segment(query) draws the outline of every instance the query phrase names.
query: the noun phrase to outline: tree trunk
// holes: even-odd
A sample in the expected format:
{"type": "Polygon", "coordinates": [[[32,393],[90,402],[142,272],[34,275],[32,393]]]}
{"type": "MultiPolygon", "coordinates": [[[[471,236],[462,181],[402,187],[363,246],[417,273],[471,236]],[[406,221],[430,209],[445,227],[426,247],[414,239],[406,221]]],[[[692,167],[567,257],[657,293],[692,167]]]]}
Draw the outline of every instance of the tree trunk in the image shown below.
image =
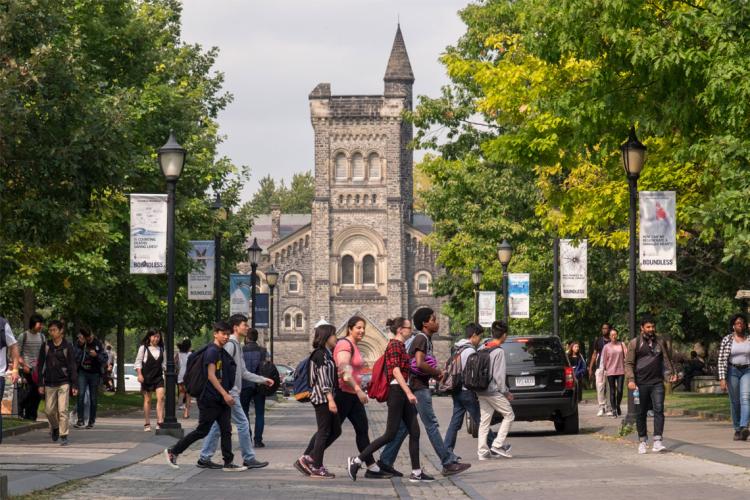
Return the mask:
{"type": "Polygon", "coordinates": [[[24,288],[23,297],[23,328],[25,329],[28,324],[31,317],[35,312],[35,296],[33,288],[24,288]]]}
{"type": "Polygon", "coordinates": [[[117,350],[117,359],[116,374],[117,378],[116,391],[119,394],[125,394],[125,389],[124,356],[125,352],[124,325],[122,320],[119,320],[117,326],[117,336],[116,340],[117,350]]]}

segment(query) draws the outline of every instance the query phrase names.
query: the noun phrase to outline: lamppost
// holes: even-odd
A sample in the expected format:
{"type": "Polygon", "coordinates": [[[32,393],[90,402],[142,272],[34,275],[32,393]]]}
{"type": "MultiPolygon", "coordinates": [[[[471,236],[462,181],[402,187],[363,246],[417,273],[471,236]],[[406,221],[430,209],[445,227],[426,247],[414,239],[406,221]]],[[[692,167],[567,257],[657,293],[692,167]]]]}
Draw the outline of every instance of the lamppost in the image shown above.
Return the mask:
{"type": "Polygon", "coordinates": [[[278,281],[279,273],[272,265],[271,268],[266,271],[266,278],[269,289],[269,328],[270,350],[270,357],[272,364],[274,359],[273,337],[274,329],[274,289],[278,281]]]}
{"type": "MultiPolygon", "coordinates": [[[[645,160],[646,147],[636,138],[635,127],[631,126],[628,140],[621,146],[623,165],[629,184],[629,284],[629,311],[628,318],[630,339],[635,338],[637,334],[636,329],[636,309],[637,301],[636,278],[636,219],[637,197],[637,182],[645,160]]],[[[628,389],[628,412],[623,423],[632,424],[635,420],[635,408],[632,391],[628,389]]]]}
{"type": "MultiPolygon", "coordinates": [[[[221,242],[222,238],[221,231],[221,227],[215,234],[214,242],[215,244],[214,267],[214,275],[215,311],[215,321],[220,321],[222,317],[221,298],[221,242]]],[[[226,212],[223,208],[221,201],[220,193],[217,192],[215,200],[211,205],[211,209],[216,211],[216,217],[218,221],[222,221],[226,219],[226,212]]]]}
{"type": "Polygon", "coordinates": [[[497,253],[499,261],[502,267],[503,292],[504,300],[504,321],[508,327],[509,331],[509,301],[508,278],[508,274],[507,269],[512,257],[513,250],[511,245],[504,239],[498,246],[497,253]]]}
{"type": "Polygon", "coordinates": [[[477,324],[479,323],[479,312],[478,308],[479,294],[480,286],[483,275],[481,268],[477,264],[472,271],[472,277],[474,296],[474,323],[477,324]]]}
{"type": "Polygon", "coordinates": [[[256,302],[256,282],[257,278],[256,274],[258,263],[262,250],[257,242],[257,238],[254,238],[252,245],[248,249],[249,258],[251,267],[251,328],[255,328],[256,320],[255,308],[256,302]]]}
{"type": "Polygon", "coordinates": [[[180,424],[176,418],[176,378],[174,358],[174,320],[175,280],[175,196],[176,184],[181,174],[185,162],[186,150],[177,143],[171,130],[168,140],[158,151],[158,162],[167,183],[168,197],[167,240],[168,307],[167,312],[166,351],[166,395],[164,420],[156,434],[166,434],[180,437],[184,434],[180,424]]]}
{"type": "Polygon", "coordinates": [[[553,336],[560,337],[559,328],[559,299],[560,295],[559,291],[560,281],[559,264],[560,258],[559,254],[560,248],[560,240],[557,234],[553,240],[553,300],[552,304],[553,314],[553,336]]]}

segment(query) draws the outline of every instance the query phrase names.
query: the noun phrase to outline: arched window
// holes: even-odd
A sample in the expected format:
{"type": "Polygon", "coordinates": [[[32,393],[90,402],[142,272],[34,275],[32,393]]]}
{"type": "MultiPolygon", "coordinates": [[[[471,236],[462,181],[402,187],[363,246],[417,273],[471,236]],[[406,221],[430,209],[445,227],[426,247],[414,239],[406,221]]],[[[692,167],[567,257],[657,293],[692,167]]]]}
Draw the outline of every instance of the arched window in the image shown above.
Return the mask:
{"type": "Polygon", "coordinates": [[[359,153],[355,153],[352,157],[352,180],[364,180],[365,176],[365,168],[363,155],[359,153]]]}
{"type": "Polygon", "coordinates": [[[285,329],[290,330],[291,330],[292,326],[292,318],[291,314],[287,313],[284,317],[284,325],[285,329]]]}
{"type": "Polygon", "coordinates": [[[377,153],[371,153],[368,158],[368,179],[377,181],[381,179],[381,159],[377,153]]]}
{"type": "Polygon", "coordinates": [[[354,261],[353,257],[349,255],[342,256],[341,265],[341,283],[344,285],[354,285],[354,261]]]}
{"type": "Polygon", "coordinates": [[[372,196],[372,204],[375,205],[377,200],[377,196],[378,195],[374,194],[372,196]]]}
{"type": "Polygon", "coordinates": [[[295,328],[300,330],[303,329],[303,314],[301,313],[297,313],[295,317],[295,328]]]}
{"type": "Polygon", "coordinates": [[[365,255],[362,262],[363,274],[363,284],[375,284],[375,258],[371,255],[365,255]]]}
{"type": "Polygon", "coordinates": [[[430,282],[430,278],[428,274],[422,272],[417,278],[417,289],[418,293],[429,293],[430,282]]]}
{"type": "Polygon", "coordinates": [[[348,176],[347,159],[344,153],[338,153],[335,158],[335,179],[338,181],[347,180],[348,176]]]}
{"type": "Polygon", "coordinates": [[[297,293],[299,290],[299,286],[298,277],[295,275],[291,275],[289,279],[288,288],[288,292],[291,293],[297,293]]]}
{"type": "Polygon", "coordinates": [[[357,194],[355,196],[355,205],[359,205],[360,203],[360,196],[361,195],[357,194]]]}

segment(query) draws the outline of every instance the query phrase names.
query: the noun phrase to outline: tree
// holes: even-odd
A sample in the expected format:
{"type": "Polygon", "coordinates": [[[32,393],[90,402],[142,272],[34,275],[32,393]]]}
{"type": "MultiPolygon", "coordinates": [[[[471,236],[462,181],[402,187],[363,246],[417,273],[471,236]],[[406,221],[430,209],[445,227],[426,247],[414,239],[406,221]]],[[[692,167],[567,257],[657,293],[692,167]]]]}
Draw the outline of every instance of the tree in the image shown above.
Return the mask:
{"type": "Polygon", "coordinates": [[[250,226],[254,218],[260,215],[269,214],[273,205],[278,205],[282,213],[291,214],[289,213],[305,214],[310,213],[315,190],[314,177],[311,171],[293,174],[291,185],[287,187],[283,179],[278,184],[269,174],[260,179],[258,189],[251,200],[243,205],[239,212],[239,217],[250,226]]]}

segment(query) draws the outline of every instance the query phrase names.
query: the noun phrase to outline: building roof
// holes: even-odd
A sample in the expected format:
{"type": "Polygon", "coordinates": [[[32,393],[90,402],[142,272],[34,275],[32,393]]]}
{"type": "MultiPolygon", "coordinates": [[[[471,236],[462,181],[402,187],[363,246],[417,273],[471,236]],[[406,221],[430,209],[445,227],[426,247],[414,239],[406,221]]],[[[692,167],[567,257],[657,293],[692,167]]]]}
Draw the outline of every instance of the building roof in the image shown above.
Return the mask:
{"type": "Polygon", "coordinates": [[[414,82],[414,77],[403,37],[399,25],[395,37],[392,49],[387,66],[384,81],[403,81],[414,82]]]}
{"type": "MultiPolygon", "coordinates": [[[[272,223],[270,214],[266,214],[255,217],[253,225],[252,231],[248,238],[247,242],[252,242],[253,238],[257,238],[258,243],[265,254],[272,243],[272,223]]],[[[307,225],[311,224],[311,214],[281,214],[280,218],[279,239],[282,239],[307,225]]]]}
{"type": "Polygon", "coordinates": [[[433,232],[433,222],[430,216],[426,214],[420,213],[414,213],[413,215],[412,226],[420,231],[425,234],[429,234],[433,232]]]}

